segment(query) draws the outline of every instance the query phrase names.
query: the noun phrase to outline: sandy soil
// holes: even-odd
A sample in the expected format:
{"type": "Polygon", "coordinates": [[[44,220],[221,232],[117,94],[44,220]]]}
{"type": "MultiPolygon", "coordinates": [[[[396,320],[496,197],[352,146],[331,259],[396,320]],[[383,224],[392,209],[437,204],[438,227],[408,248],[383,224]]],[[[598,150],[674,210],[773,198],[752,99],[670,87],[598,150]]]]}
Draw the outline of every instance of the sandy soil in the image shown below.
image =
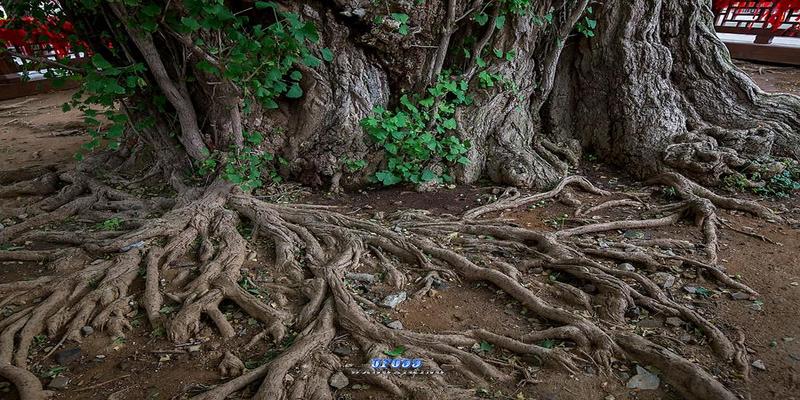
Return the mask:
{"type": "MultiPolygon", "coordinates": [[[[725,229],[721,231],[721,261],[728,271],[761,293],[752,299],[734,300],[728,292],[691,269],[673,271],[677,279],[671,292],[674,298],[690,304],[731,334],[739,329],[745,336],[753,361],[761,359],[767,370],[754,370],[748,386],[752,400],[800,399],[800,254],[800,230],[759,220],[742,214],[722,211],[721,216],[739,229],[767,237],[771,242],[725,229]],[[709,298],[688,295],[682,288],[687,285],[702,286],[713,292],[709,298]]],[[[163,338],[163,332],[151,331],[143,315],[136,319],[134,331],[125,339],[112,338],[102,332],[94,332],[81,343],[68,343],[61,349],[80,349],[78,356],[60,365],[50,353],[56,341],[52,338],[40,337],[31,354],[31,366],[47,386],[56,373],[70,379],[66,389],[56,391],[54,399],[180,399],[223,381],[215,366],[226,349],[240,350],[260,328],[232,305],[226,313],[239,333],[233,340],[220,341],[209,327],[202,332],[196,343],[177,346],[163,338]]],[[[80,116],[74,112],[63,114],[59,108],[72,92],[62,92],[0,103],[0,171],[48,165],[66,165],[86,138],[81,132],[80,116]]],[[[540,325],[509,298],[484,283],[450,282],[427,298],[405,301],[396,310],[383,312],[385,321],[399,320],[406,328],[433,333],[489,325],[493,330],[516,337],[540,325]]],[[[532,370],[532,380],[522,387],[476,387],[476,392],[485,389],[489,398],[510,399],[680,399],[665,383],[658,390],[637,392],[624,387],[634,367],[628,363],[616,363],[614,373],[605,377],[590,367],[577,376],[546,370],[532,370]]],[[[406,208],[426,209],[435,214],[457,214],[488,201],[492,195],[491,187],[460,187],[432,193],[420,193],[398,188],[333,196],[314,192],[305,200],[320,203],[345,205],[351,212],[369,217],[406,208]]],[[[648,317],[647,335],[715,371],[704,340],[687,326],[670,326],[658,315],[648,317]]],[[[575,209],[554,201],[502,213],[520,226],[550,230],[579,223],[569,217],[575,209]]],[[[800,70],[745,64],[745,68],[766,90],[800,93],[800,70]]],[[[618,173],[590,163],[582,172],[603,188],[618,190],[652,191],[652,201],[660,201],[659,192],[631,183],[618,173]]],[[[0,262],[0,282],[25,280],[47,273],[45,264],[0,262]]],[[[702,236],[687,220],[676,227],[642,232],[651,237],[673,237],[700,242],[702,236]]],[[[351,379],[350,387],[336,392],[339,399],[381,399],[387,397],[351,379]]],[[[251,366],[264,362],[264,357],[281,348],[260,341],[242,360],[251,366]]],[[[800,202],[796,199],[779,201],[757,199],[794,218],[800,218],[800,202]]],[[[347,338],[339,338],[333,346],[350,365],[362,363],[347,338]]],[[[642,210],[624,209],[603,214],[602,219],[637,218],[642,210]]],[[[524,271],[524,279],[545,282],[553,278],[550,271],[524,271]]],[[[720,376],[722,381],[745,394],[744,388],[736,377],[720,376]]],[[[366,294],[377,297],[387,294],[389,289],[377,284],[366,294]]],[[[0,399],[15,399],[15,395],[0,384],[0,399]]],[[[505,362],[503,353],[490,350],[486,356],[505,362]]],[[[63,222],[73,229],[94,229],[73,221],[63,222]]],[[[252,260],[246,266],[255,276],[260,261],[252,260]]],[[[591,204],[600,200],[583,194],[578,198],[591,204]]],[[[268,254],[259,254],[256,260],[270,260],[268,254]]],[[[175,311],[166,307],[162,312],[168,314],[175,311]]]]}

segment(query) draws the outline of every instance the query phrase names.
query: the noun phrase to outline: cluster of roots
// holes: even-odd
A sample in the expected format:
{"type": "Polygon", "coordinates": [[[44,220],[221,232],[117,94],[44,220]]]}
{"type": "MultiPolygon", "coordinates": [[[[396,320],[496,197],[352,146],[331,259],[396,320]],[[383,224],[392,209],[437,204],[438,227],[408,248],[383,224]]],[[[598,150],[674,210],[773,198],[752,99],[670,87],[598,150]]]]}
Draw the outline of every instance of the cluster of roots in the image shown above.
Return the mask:
{"type": "Polygon", "coordinates": [[[28,217],[0,231],[0,243],[27,244],[26,250],[0,251],[0,260],[49,260],[49,275],[26,281],[0,283],[0,307],[10,311],[0,321],[0,375],[13,383],[24,400],[44,397],[40,381],[27,370],[33,337],[42,334],[61,341],[81,341],[80,328],[86,325],[123,337],[132,317],[142,309],[153,328],[164,328],[169,339],[181,344],[195,337],[207,321],[225,338],[237,334],[219,307],[223,301],[233,302],[265,329],[256,338],[281,343],[292,332],[298,333],[290,345],[264,365],[247,371],[234,353],[226,353],[219,367],[236,376],[195,397],[204,400],[221,400],[237,392],[256,387],[254,399],[334,399],[330,376],[346,368],[330,347],[335,338],[346,335],[360,347],[364,369],[370,369],[370,360],[399,345],[406,349],[405,357],[422,359],[426,369],[449,371],[423,378],[403,375],[353,374],[350,379],[377,387],[398,398],[461,398],[475,396],[474,386],[494,382],[519,382],[528,364],[580,374],[588,364],[607,374],[615,361],[624,360],[657,367],[663,379],[687,399],[736,399],[733,392],[703,368],[638,333],[625,317],[634,308],[680,319],[702,331],[720,363],[747,376],[749,364],[742,341],[731,337],[694,310],[676,301],[649,276],[677,262],[703,271],[724,286],[755,294],[750,288],[729,277],[717,263],[717,207],[737,209],[779,222],[780,218],[757,204],[719,196],[674,173],[659,177],[656,182],[675,188],[681,199],[667,206],[649,207],[636,197],[609,193],[576,176],[568,177],[550,192],[524,196],[510,188],[496,202],[470,210],[458,217],[434,217],[416,210],[399,211],[380,220],[356,217],[325,206],[268,203],[219,181],[203,191],[180,193],[176,199],[140,198],[76,172],[48,173],[2,187],[1,196],[43,196],[43,200],[21,208],[0,210],[3,218],[24,213],[28,217]],[[368,311],[378,306],[349,287],[344,275],[365,266],[382,271],[387,284],[421,297],[439,280],[488,282],[520,303],[530,315],[546,323],[548,328],[507,337],[492,331],[491,327],[441,333],[389,329],[368,311]],[[579,218],[613,207],[647,207],[653,218],[586,224],[553,232],[529,230],[491,216],[493,212],[558,197],[576,204],[579,218]],[[705,238],[698,256],[680,255],[670,250],[696,246],[685,241],[669,239],[620,241],[601,248],[588,236],[618,229],[649,229],[672,224],[693,217],[705,238]],[[261,267],[276,278],[264,287],[271,297],[268,303],[241,287],[243,264],[254,245],[238,229],[244,222],[253,227],[253,236],[269,242],[275,256],[261,267]],[[125,221],[124,230],[67,232],[47,228],[68,218],[97,223],[116,216],[125,221]],[[468,350],[482,340],[520,357],[521,365],[500,365],[468,350]],[[545,268],[571,277],[575,284],[556,281],[546,284],[524,277],[519,266],[545,268]],[[571,194],[574,186],[593,195],[599,202],[592,207],[578,203],[571,194]],[[179,310],[168,318],[158,312],[165,304],[179,303],[179,310]],[[539,345],[550,338],[569,345],[559,348],[539,345]],[[132,293],[132,283],[143,278],[145,290],[132,293]],[[634,271],[614,267],[619,261],[635,265],[634,271]]]}

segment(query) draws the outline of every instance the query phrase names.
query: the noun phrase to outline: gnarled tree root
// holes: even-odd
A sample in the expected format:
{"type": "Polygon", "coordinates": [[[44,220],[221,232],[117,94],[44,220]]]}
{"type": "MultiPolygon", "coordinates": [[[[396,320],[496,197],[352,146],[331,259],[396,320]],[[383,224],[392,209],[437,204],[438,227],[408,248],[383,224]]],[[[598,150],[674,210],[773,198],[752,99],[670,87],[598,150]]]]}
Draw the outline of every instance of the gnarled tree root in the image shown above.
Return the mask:
{"type": "MultiPolygon", "coordinates": [[[[466,349],[485,340],[498,349],[574,375],[587,360],[607,371],[615,360],[625,359],[658,367],[670,383],[687,398],[735,398],[731,391],[697,366],[648,339],[629,332],[628,310],[641,307],[660,315],[677,317],[704,331],[713,351],[724,364],[735,360],[741,369],[741,341],[732,342],[721,329],[692,309],[681,304],[652,281],[648,273],[668,269],[666,261],[682,261],[685,266],[706,271],[721,284],[754,293],[742,283],[730,279],[716,264],[716,207],[730,205],[772,218],[773,214],[745,202],[730,202],[678,176],[668,176],[667,183],[678,185],[685,201],[651,210],[668,213],[665,217],[589,224],[553,232],[539,232],[510,225],[499,220],[478,220],[481,215],[558,195],[567,185],[575,184],[593,195],[610,195],[579,177],[569,177],[549,192],[524,197],[510,192],[498,201],[468,212],[460,219],[432,218],[416,212],[398,212],[380,223],[343,214],[326,207],[268,204],[218,181],[201,193],[183,193],[172,209],[127,230],[108,235],[85,235],[78,251],[54,249],[0,253],[3,259],[51,261],[51,275],[29,281],[0,284],[0,304],[14,311],[0,321],[0,363],[13,372],[24,371],[33,336],[43,333],[66,340],[81,341],[80,328],[86,324],[122,337],[139,305],[154,328],[163,327],[171,340],[182,343],[196,336],[208,320],[224,338],[235,336],[235,330],[219,307],[226,300],[260,322],[262,328],[251,344],[267,339],[278,346],[294,332],[301,332],[272,360],[247,372],[235,353],[225,354],[219,369],[233,378],[196,398],[206,400],[223,399],[260,381],[254,399],[310,398],[333,399],[328,377],[342,369],[341,360],[328,349],[336,337],[346,336],[360,347],[365,370],[369,360],[398,345],[407,349],[406,357],[423,359],[425,369],[445,370],[477,384],[518,380],[517,369],[499,365],[466,349]],[[484,328],[463,331],[428,333],[389,329],[365,311],[377,306],[353,290],[344,276],[364,266],[386,271],[387,281],[396,290],[410,290],[413,281],[420,282],[416,293],[428,293],[437,282],[454,279],[490,283],[525,308],[544,328],[509,337],[484,328]],[[704,259],[665,253],[658,247],[693,248],[676,239],[620,241],[599,249],[586,236],[611,230],[653,228],[674,224],[686,216],[694,216],[706,238],[704,259]],[[258,236],[274,245],[273,257],[257,271],[272,276],[268,301],[242,288],[253,281],[243,275],[246,254],[254,248],[237,229],[245,223],[258,227],[258,236]],[[542,282],[521,270],[527,264],[543,267],[570,279],[542,282]],[[146,287],[140,296],[130,292],[142,268],[146,287]],[[539,344],[549,339],[565,341],[565,348],[553,349],[539,344]],[[608,260],[627,261],[636,267],[632,271],[616,268],[608,260]],[[168,303],[179,311],[167,317],[159,311],[168,303]],[[173,267],[186,261],[193,268],[173,267]]],[[[56,204],[43,205],[35,223],[27,220],[6,228],[0,239],[23,237],[50,245],[59,235],[34,230],[44,224],[119,201],[140,206],[142,210],[163,210],[163,202],[138,199],[85,177],[64,175],[72,181],[59,192],[66,193],[56,204]]],[[[354,379],[376,385],[397,397],[454,398],[469,393],[442,374],[423,380],[387,375],[357,375],[345,370],[354,379]]],[[[641,203],[625,200],[587,208],[585,213],[641,203]]]]}

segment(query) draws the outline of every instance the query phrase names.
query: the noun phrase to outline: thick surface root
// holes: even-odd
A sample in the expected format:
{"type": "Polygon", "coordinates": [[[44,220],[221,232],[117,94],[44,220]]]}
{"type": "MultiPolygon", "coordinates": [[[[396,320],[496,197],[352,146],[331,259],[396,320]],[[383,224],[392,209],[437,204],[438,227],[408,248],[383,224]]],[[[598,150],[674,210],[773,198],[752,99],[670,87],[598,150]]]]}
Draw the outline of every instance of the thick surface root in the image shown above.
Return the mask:
{"type": "MultiPolygon", "coordinates": [[[[200,395],[198,399],[221,400],[241,390],[256,399],[312,398],[334,399],[329,377],[342,370],[352,378],[378,387],[400,398],[462,398],[470,393],[463,383],[514,382],[524,378],[517,369],[504,366],[466,349],[483,342],[533,363],[577,375],[588,362],[608,372],[615,361],[626,360],[659,367],[665,380],[688,399],[732,399],[737,397],[705,370],[632,330],[629,311],[640,309],[681,320],[703,331],[720,363],[733,369],[740,345],[695,310],[679,303],[652,279],[654,273],[665,271],[675,262],[706,272],[721,285],[756,293],[728,276],[717,263],[717,207],[733,208],[776,220],[771,211],[752,203],[719,196],[678,175],[664,175],[658,181],[675,187],[684,199],[678,203],[650,209],[662,217],[586,224],[549,233],[524,229],[496,219],[480,219],[487,214],[562,195],[573,184],[603,201],[588,208],[572,200],[579,217],[614,208],[642,205],[641,200],[604,200],[612,193],[596,188],[583,177],[568,177],[549,192],[524,197],[511,189],[496,202],[467,212],[459,219],[437,219],[413,211],[397,212],[380,223],[344,214],[327,207],[268,204],[223,183],[214,183],[203,193],[184,193],[169,211],[165,199],[139,199],[79,174],[63,174],[64,187],[48,182],[55,195],[30,208],[36,215],[0,230],[0,242],[32,241],[52,248],[0,252],[0,260],[51,261],[50,274],[30,281],[0,283],[0,306],[13,310],[0,321],[0,375],[12,381],[24,399],[41,397],[41,385],[25,371],[33,337],[42,334],[65,341],[81,341],[80,328],[87,325],[122,337],[140,306],[154,328],[164,328],[169,339],[180,344],[195,338],[208,322],[225,338],[236,334],[220,307],[223,302],[233,303],[264,328],[253,340],[288,344],[268,363],[247,371],[235,353],[226,352],[218,368],[231,379],[200,395]],[[547,328],[509,336],[492,331],[491,327],[452,332],[426,333],[388,328],[370,314],[377,304],[354,291],[350,283],[364,267],[378,268],[394,290],[426,295],[443,280],[484,282],[509,295],[547,328]],[[696,247],[690,243],[672,239],[624,240],[598,248],[591,235],[619,229],[653,229],[677,223],[690,216],[705,236],[702,257],[673,253],[696,247]],[[245,289],[250,279],[242,270],[252,246],[239,229],[246,224],[272,247],[272,259],[262,267],[272,276],[269,301],[245,289]],[[88,215],[95,221],[122,213],[131,218],[135,210],[153,216],[114,233],[81,232],[71,235],[35,229],[69,217],[88,215]],[[370,360],[395,347],[405,348],[404,357],[421,359],[425,370],[450,372],[422,380],[399,375],[358,375],[357,370],[370,370],[370,360]],[[344,335],[360,347],[363,365],[348,370],[330,349],[332,341],[344,335]],[[549,270],[559,277],[546,284],[529,278],[519,270],[533,266],[549,270]],[[135,295],[130,289],[144,271],[144,292],[135,295]],[[168,318],[158,311],[168,303],[180,309],[168,318]],[[564,342],[562,349],[540,344],[552,339],[564,342]],[[628,262],[633,268],[616,268],[615,262],[628,262]]],[[[17,183],[9,191],[37,193],[28,183],[17,183]]]]}

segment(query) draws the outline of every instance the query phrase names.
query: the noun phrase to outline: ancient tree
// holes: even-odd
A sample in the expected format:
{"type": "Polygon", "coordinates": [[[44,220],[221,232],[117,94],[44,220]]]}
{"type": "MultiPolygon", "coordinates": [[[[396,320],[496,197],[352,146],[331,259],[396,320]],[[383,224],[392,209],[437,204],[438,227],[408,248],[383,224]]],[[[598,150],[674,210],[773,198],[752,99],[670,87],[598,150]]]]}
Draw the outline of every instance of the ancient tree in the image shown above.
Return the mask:
{"type": "MultiPolygon", "coordinates": [[[[730,176],[753,187],[766,186],[773,176],[787,176],[800,153],[800,97],[763,93],[733,62],[714,33],[708,1],[613,0],[597,3],[587,0],[250,1],[174,0],[169,2],[84,0],[10,5],[11,15],[68,19],[74,47],[92,54],[84,64],[13,53],[34,68],[48,66],[53,79],[81,79],[81,89],[68,106],[83,110],[92,137],[75,168],[58,171],[16,171],[2,175],[2,197],[37,196],[32,204],[0,211],[2,218],[29,215],[0,231],[0,243],[36,243],[35,250],[0,251],[1,260],[47,260],[50,274],[31,281],[0,283],[0,305],[10,311],[0,319],[0,375],[13,381],[24,398],[39,398],[42,386],[26,369],[32,338],[42,333],[61,341],[78,340],[85,324],[123,336],[132,315],[142,309],[153,328],[164,328],[169,339],[184,343],[208,323],[224,338],[236,334],[218,306],[230,300],[264,326],[259,340],[290,344],[273,359],[197,397],[217,400],[256,384],[255,399],[333,398],[328,379],[341,363],[329,346],[334,337],[346,333],[359,346],[365,361],[397,345],[430,366],[458,365],[454,373],[426,380],[374,375],[361,378],[397,397],[458,398],[475,394],[457,382],[514,381],[523,368],[499,366],[463,349],[483,340],[522,357],[525,362],[576,372],[589,363],[607,370],[615,359],[657,366],[667,380],[686,398],[733,399],[741,384],[723,383],[699,366],[626,328],[632,310],[641,308],[683,320],[701,330],[722,366],[747,375],[749,364],[742,340],[670,296],[651,278],[674,262],[699,270],[722,285],[753,294],[747,286],[729,277],[717,263],[717,207],[737,209],[780,223],[781,218],[761,205],[715,194],[709,188],[730,176]],[[542,323],[543,329],[509,337],[484,329],[434,334],[389,329],[364,311],[377,306],[352,290],[343,275],[364,266],[382,271],[388,284],[419,296],[446,280],[485,281],[510,295],[542,323]],[[409,210],[378,219],[358,218],[321,206],[271,203],[251,195],[267,181],[289,179],[333,190],[368,184],[411,184],[426,191],[443,182],[473,183],[483,177],[500,184],[548,191],[527,197],[510,188],[495,202],[451,218],[434,218],[409,210]],[[582,225],[553,232],[533,231],[491,217],[492,212],[569,194],[574,186],[599,197],[611,195],[569,172],[587,153],[625,169],[636,177],[673,188],[674,199],[642,219],[582,225]],[[669,225],[693,217],[706,242],[689,256],[669,250],[695,246],[680,240],[633,240],[598,248],[592,233],[669,225]],[[262,245],[273,255],[262,266],[273,278],[269,304],[242,288],[242,267],[248,252],[262,245]],[[56,227],[70,216],[90,221],[125,221],[120,230],[66,232],[56,227]],[[525,278],[524,267],[555,270],[568,279],[545,284],[525,278]],[[150,182],[168,182],[160,194],[135,189],[150,182]],[[301,367],[310,378],[284,381],[286,373],[301,367]],[[545,339],[563,340],[568,346],[556,349],[539,344],[545,339]],[[158,311],[167,303],[180,309],[168,318],[158,311]],[[142,293],[130,290],[136,280],[145,281],[142,293]],[[614,262],[629,262],[633,270],[616,268],[614,262]],[[254,232],[246,240],[242,226],[254,232]],[[180,262],[193,268],[170,268],[180,262]]],[[[643,203],[637,198],[617,198],[593,207],[578,207],[577,216],[643,203]]],[[[242,369],[236,355],[221,360],[226,370],[242,369]]]]}

